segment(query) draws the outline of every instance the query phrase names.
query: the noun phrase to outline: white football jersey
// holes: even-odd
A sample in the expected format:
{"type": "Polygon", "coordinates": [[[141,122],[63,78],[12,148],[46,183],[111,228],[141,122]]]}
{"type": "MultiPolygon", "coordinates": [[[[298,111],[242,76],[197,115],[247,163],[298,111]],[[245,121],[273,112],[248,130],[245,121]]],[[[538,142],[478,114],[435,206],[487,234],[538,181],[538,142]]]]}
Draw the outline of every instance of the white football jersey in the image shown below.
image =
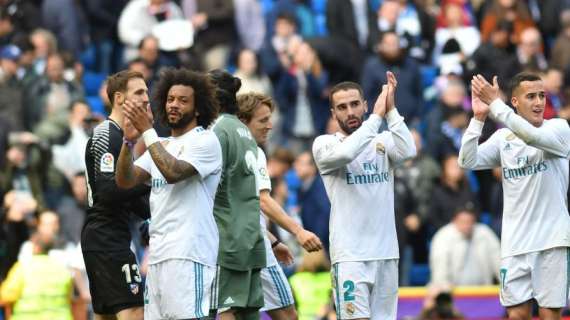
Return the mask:
{"type": "Polygon", "coordinates": [[[417,151],[411,134],[397,110],[393,109],[386,117],[390,130],[377,134],[383,119],[374,114],[348,137],[340,133],[318,136],[313,145],[313,155],[323,180],[331,205],[329,229],[330,235],[330,250],[332,263],[351,261],[363,261],[399,258],[398,244],[395,223],[393,179],[394,164],[401,162],[414,156],[417,151]]]}
{"type": "Polygon", "coordinates": [[[515,113],[500,100],[495,100],[491,105],[491,116],[509,127],[497,130],[489,139],[480,145],[477,144],[483,128],[483,123],[473,118],[463,137],[459,158],[460,166],[473,170],[488,169],[500,166],[502,170],[503,197],[504,201],[501,244],[501,254],[503,258],[556,247],[570,247],[570,218],[567,208],[567,193],[569,177],[570,128],[565,120],[559,119],[544,120],[541,127],[536,128],[515,113]]]}
{"type": "Polygon", "coordinates": [[[173,184],[168,184],[147,150],[134,164],[151,174],[151,191],[150,200],[151,222],[149,228],[150,239],[149,248],[149,264],[153,264],[170,259],[186,259],[194,261],[210,266],[216,266],[219,241],[219,235],[213,212],[214,199],[217,187],[220,180],[222,161],[222,149],[216,136],[211,130],[205,130],[201,127],[197,127],[179,137],[170,137],[161,141],[166,150],[178,159],[190,163],[198,173],[186,179],[173,184]]]}
{"type": "MultiPolygon", "coordinates": [[[[268,174],[267,165],[266,155],[262,149],[258,147],[258,171],[256,175],[257,183],[259,191],[266,190],[271,191],[271,182],[270,178],[268,174]]],[[[260,220],[261,228],[264,239],[267,263],[266,267],[274,266],[278,264],[278,262],[275,256],[271,247],[271,243],[267,235],[267,223],[263,212],[260,212],[260,220]]]]}

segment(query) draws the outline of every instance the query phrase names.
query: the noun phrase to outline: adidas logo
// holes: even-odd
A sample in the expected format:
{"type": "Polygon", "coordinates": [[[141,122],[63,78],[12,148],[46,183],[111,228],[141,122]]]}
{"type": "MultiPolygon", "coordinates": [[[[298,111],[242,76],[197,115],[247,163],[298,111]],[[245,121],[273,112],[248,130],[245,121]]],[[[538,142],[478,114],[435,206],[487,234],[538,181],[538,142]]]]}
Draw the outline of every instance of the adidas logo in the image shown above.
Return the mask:
{"type": "Polygon", "coordinates": [[[224,305],[234,304],[233,303],[235,302],[232,298],[231,296],[229,297],[224,301],[224,305]]]}

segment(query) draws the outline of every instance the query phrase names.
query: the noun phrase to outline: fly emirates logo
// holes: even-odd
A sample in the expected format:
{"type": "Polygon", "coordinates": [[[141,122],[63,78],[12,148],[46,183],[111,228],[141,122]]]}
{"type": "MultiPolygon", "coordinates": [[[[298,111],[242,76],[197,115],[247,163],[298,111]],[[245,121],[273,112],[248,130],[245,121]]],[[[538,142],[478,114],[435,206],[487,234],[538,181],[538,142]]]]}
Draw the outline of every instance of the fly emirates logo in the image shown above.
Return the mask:
{"type": "Polygon", "coordinates": [[[547,171],[548,167],[545,161],[540,161],[536,163],[530,163],[527,156],[523,157],[517,157],[517,163],[519,166],[519,168],[509,169],[511,168],[502,168],[503,172],[503,178],[507,180],[518,179],[536,174],[542,172],[547,171]]]}
{"type": "Polygon", "coordinates": [[[390,176],[388,171],[379,171],[378,165],[375,163],[363,163],[362,165],[363,173],[356,174],[352,172],[348,171],[346,174],[346,181],[348,185],[366,184],[370,184],[385,183],[390,181],[390,176]]]}

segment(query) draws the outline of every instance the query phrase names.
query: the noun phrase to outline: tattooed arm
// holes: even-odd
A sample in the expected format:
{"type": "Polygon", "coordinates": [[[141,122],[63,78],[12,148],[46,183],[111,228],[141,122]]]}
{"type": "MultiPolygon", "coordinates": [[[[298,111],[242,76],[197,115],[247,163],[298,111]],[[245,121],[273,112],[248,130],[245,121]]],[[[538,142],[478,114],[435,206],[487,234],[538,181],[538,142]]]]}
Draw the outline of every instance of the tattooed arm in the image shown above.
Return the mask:
{"type": "Polygon", "coordinates": [[[177,159],[168,152],[161,143],[154,143],[147,149],[153,161],[168,183],[171,184],[181,181],[198,173],[194,166],[186,161],[177,159]]]}
{"type": "MultiPolygon", "coordinates": [[[[149,180],[150,176],[149,171],[150,171],[150,167],[144,169],[139,166],[135,166],[133,162],[133,155],[131,147],[124,143],[122,146],[117,162],[117,168],[115,178],[116,183],[119,188],[128,189],[141,184],[149,180]]],[[[146,152],[141,158],[141,161],[145,155],[147,156],[146,152]]]]}

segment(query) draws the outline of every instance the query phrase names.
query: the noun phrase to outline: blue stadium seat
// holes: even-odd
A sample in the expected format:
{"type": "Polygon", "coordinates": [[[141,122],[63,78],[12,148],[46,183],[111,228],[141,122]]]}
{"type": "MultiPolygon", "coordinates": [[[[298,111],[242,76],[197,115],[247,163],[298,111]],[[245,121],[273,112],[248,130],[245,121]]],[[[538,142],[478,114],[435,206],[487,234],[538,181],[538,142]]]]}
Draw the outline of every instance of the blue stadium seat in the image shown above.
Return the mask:
{"type": "Polygon", "coordinates": [[[430,272],[429,265],[425,264],[413,264],[410,270],[409,278],[410,286],[424,286],[429,282],[430,276],[430,272]]]}
{"type": "Polygon", "coordinates": [[[87,96],[85,99],[88,104],[90,107],[92,112],[95,113],[105,116],[107,116],[103,102],[99,96],[87,96]]]}
{"type": "Polygon", "coordinates": [[[106,77],[105,74],[92,72],[87,71],[83,76],[83,83],[86,97],[87,96],[97,96],[100,88],[102,84],[106,77]]]}
{"type": "Polygon", "coordinates": [[[326,5],[327,1],[325,0],[311,0],[311,4],[310,4],[312,12],[317,15],[325,14],[326,12],[326,5]]]}
{"type": "Polygon", "coordinates": [[[95,70],[96,64],[96,50],[94,45],[90,45],[81,53],[79,59],[85,70],[95,70]]]}
{"type": "Polygon", "coordinates": [[[423,88],[426,88],[433,85],[436,78],[438,74],[438,68],[434,66],[428,65],[423,65],[420,67],[420,71],[422,76],[422,82],[423,88]]]}

